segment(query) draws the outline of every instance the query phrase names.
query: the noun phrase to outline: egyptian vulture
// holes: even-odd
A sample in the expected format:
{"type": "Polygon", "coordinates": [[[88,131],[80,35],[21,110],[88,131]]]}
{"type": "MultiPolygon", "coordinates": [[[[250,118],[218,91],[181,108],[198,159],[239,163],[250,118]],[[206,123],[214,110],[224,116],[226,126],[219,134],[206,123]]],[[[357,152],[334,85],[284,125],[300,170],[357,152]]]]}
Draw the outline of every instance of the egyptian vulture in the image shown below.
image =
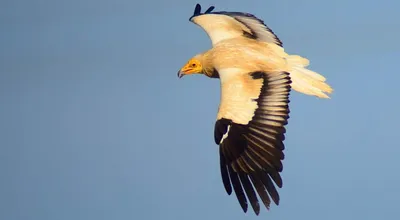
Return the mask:
{"type": "Polygon", "coordinates": [[[289,95],[291,88],[302,93],[322,98],[330,98],[327,94],[332,93],[332,89],[325,81],[323,76],[306,68],[309,63],[307,59],[297,55],[289,55],[285,52],[279,39],[260,19],[251,14],[239,12],[213,12],[214,5],[201,14],[201,6],[197,3],[193,15],[189,20],[203,28],[213,43],[211,49],[192,58],[179,70],[178,77],[191,74],[202,74],[212,78],[219,78],[221,85],[221,96],[214,134],[215,142],[219,147],[221,177],[226,191],[229,195],[234,191],[244,212],[248,210],[248,200],[257,216],[260,210],[257,194],[268,210],[272,201],[279,206],[279,195],[275,186],[282,188],[282,180],[280,174],[283,168],[285,129],[289,116],[289,95]]]}

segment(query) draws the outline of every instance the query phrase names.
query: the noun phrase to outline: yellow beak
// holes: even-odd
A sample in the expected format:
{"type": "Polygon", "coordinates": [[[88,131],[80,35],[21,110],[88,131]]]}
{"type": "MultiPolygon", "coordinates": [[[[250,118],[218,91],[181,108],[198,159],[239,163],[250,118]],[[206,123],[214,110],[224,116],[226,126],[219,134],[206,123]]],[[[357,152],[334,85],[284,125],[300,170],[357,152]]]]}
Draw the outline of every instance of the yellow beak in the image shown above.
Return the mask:
{"type": "Polygon", "coordinates": [[[181,78],[185,75],[192,74],[200,73],[201,71],[202,70],[198,70],[198,69],[186,66],[183,67],[183,68],[179,70],[177,74],[179,78],[181,78]]]}

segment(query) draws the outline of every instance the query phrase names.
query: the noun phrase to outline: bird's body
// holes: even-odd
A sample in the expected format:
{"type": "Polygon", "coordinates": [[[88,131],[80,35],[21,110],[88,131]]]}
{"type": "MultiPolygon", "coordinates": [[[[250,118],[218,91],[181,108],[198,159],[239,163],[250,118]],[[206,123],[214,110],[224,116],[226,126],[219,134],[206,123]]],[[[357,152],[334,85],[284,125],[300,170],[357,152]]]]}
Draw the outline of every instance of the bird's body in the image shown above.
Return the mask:
{"type": "Polygon", "coordinates": [[[287,69],[287,62],[274,47],[279,47],[275,45],[257,41],[252,39],[240,38],[242,39],[228,39],[220,42],[202,55],[205,59],[203,65],[204,67],[210,66],[216,69],[233,68],[241,68],[249,70],[261,70],[270,71],[283,70],[287,69]]]}
{"type": "MultiPolygon", "coordinates": [[[[215,69],[223,68],[227,66],[231,67],[240,66],[245,69],[271,71],[284,71],[289,72],[292,80],[291,86],[295,90],[304,94],[316,96],[320,98],[330,98],[326,93],[332,93],[333,89],[325,82],[326,78],[317,73],[306,68],[309,64],[309,60],[297,55],[290,55],[285,52],[283,48],[275,44],[265,42],[261,42],[250,38],[240,38],[238,39],[227,39],[219,42],[211,49],[194,57],[196,59],[201,60],[206,75],[211,76],[215,69]]],[[[218,76],[214,76],[216,79],[218,76]]]]}
{"type": "Polygon", "coordinates": [[[306,68],[310,61],[298,55],[290,55],[285,52],[279,39],[263,22],[251,14],[236,12],[211,12],[214,7],[210,7],[204,14],[200,13],[201,7],[197,5],[194,14],[190,20],[204,29],[212,41],[213,47],[207,51],[195,56],[186,63],[178,73],[179,77],[190,74],[200,73],[212,78],[219,78],[221,83],[221,99],[217,115],[214,133],[215,143],[219,145],[220,151],[221,176],[227,193],[231,195],[232,187],[242,208],[247,212],[247,198],[257,215],[260,210],[256,192],[268,210],[272,200],[279,205],[279,195],[275,187],[282,187],[282,180],[279,174],[283,169],[285,129],[289,115],[289,95],[291,88],[305,94],[316,96],[322,98],[328,98],[327,94],[333,91],[323,76],[306,68]]]}

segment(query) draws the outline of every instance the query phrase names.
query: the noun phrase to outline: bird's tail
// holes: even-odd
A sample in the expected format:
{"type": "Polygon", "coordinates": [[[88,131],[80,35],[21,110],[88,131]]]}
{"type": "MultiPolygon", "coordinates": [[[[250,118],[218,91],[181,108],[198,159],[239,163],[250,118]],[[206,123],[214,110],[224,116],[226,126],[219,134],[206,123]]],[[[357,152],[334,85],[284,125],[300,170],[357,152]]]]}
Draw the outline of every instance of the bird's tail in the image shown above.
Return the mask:
{"type": "Polygon", "coordinates": [[[309,64],[309,60],[300,56],[296,55],[290,55],[286,57],[289,67],[289,71],[292,82],[291,86],[295,90],[301,93],[307,94],[308,95],[312,95],[316,96],[320,98],[329,98],[328,94],[332,93],[334,89],[324,81],[326,81],[325,77],[318,73],[310,70],[306,68],[309,64]]]}

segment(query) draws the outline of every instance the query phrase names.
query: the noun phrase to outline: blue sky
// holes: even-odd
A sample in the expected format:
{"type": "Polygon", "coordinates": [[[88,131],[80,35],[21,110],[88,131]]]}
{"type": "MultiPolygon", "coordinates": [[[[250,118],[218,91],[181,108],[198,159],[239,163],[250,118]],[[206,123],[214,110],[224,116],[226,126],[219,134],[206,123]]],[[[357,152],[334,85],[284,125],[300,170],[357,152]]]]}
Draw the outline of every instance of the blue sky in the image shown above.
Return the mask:
{"type": "Polygon", "coordinates": [[[393,0],[369,1],[268,0],[247,1],[199,1],[204,6],[215,5],[217,10],[241,11],[253,13],[264,20],[282,40],[287,52],[304,56],[311,60],[310,68],[323,74],[335,90],[331,100],[323,100],[293,92],[291,96],[291,116],[288,127],[283,175],[284,187],[280,190],[281,204],[267,212],[263,208],[259,217],[250,212],[244,215],[235,197],[226,195],[220,178],[218,148],[213,141],[213,130],[219,99],[219,81],[197,76],[178,79],[175,73],[190,57],[211,47],[210,40],[200,28],[188,21],[197,1],[137,1],[73,0],[67,1],[45,0],[37,1],[17,0],[1,2],[0,11],[0,219],[14,220],[127,219],[193,219],[280,219],[341,220],[398,219],[400,190],[398,131],[400,104],[398,96],[400,37],[400,3],[393,0]]]}

